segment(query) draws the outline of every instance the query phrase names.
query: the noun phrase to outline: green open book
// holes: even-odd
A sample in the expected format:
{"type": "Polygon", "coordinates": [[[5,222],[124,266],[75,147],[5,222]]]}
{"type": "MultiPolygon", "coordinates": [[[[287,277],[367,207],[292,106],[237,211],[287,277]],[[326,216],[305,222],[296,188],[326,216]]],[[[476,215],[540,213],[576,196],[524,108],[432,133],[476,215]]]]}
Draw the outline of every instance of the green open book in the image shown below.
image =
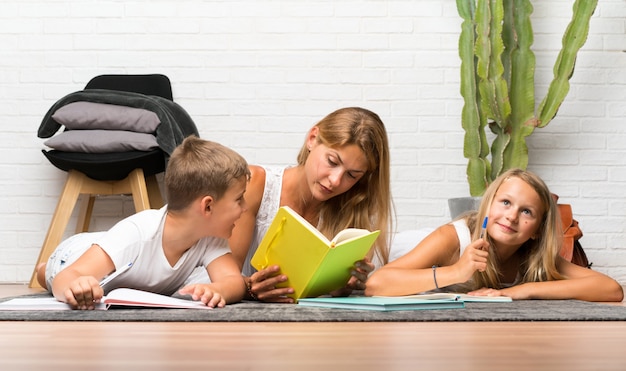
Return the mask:
{"type": "Polygon", "coordinates": [[[349,279],[355,262],[364,258],[371,248],[380,232],[352,228],[341,231],[331,241],[302,217],[288,207],[280,207],[268,230],[251,260],[252,266],[258,270],[274,265],[279,265],[281,273],[289,278],[280,287],[293,287],[294,293],[289,296],[296,300],[305,297],[314,297],[325,294],[345,286],[349,279]]]}

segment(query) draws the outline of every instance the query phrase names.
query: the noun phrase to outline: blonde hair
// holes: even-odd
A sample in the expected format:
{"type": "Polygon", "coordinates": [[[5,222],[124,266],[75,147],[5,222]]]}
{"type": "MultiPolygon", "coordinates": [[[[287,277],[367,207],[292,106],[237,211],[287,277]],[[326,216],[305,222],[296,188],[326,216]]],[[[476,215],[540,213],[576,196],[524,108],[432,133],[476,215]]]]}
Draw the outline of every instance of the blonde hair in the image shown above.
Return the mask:
{"type": "MultiPolygon", "coordinates": [[[[346,107],[331,113],[315,125],[319,130],[316,141],[328,147],[336,148],[348,145],[356,145],[362,150],[367,159],[367,170],[363,177],[346,192],[330,199],[323,203],[320,211],[318,228],[325,235],[330,238],[343,229],[351,227],[382,231],[376,243],[374,251],[382,263],[388,263],[388,251],[392,212],[393,208],[390,187],[390,164],[388,139],[384,124],[378,115],[366,109],[355,107],[346,107]]],[[[308,158],[309,152],[305,141],[297,158],[299,166],[303,166],[308,158]]]]}
{"type": "Polygon", "coordinates": [[[204,140],[194,136],[189,136],[174,150],[169,160],[164,179],[168,208],[173,211],[186,209],[197,198],[209,195],[219,200],[234,182],[245,176],[247,181],[251,175],[246,160],[235,151],[218,143],[204,140]]]}
{"type": "MultiPolygon", "coordinates": [[[[562,238],[563,234],[558,209],[555,201],[547,186],[541,178],[529,171],[518,169],[510,169],[493,181],[484,193],[478,212],[464,216],[472,235],[472,241],[479,239],[482,221],[487,214],[498,190],[503,183],[511,178],[518,178],[532,187],[539,196],[543,213],[541,221],[535,237],[522,244],[519,249],[523,252],[525,257],[519,268],[520,282],[515,283],[536,282],[564,279],[555,266],[562,244],[562,238]]],[[[484,272],[474,272],[472,288],[477,289],[483,287],[501,288],[502,286],[496,254],[490,253],[487,268],[484,272]]],[[[486,240],[493,246],[491,239],[487,235],[486,240]]]]}

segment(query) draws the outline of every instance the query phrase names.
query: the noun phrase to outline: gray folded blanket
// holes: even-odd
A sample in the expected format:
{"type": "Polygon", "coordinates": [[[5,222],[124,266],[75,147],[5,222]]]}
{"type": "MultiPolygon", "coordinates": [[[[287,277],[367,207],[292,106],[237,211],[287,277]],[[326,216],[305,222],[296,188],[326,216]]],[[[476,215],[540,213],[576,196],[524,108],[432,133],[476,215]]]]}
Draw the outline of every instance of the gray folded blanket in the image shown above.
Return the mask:
{"type": "Polygon", "coordinates": [[[174,148],[190,135],[199,135],[196,125],[186,111],[178,104],[168,99],[158,96],[146,95],[138,93],[103,89],[87,89],[68,94],[57,101],[46,113],[41,123],[37,134],[39,138],[48,138],[54,135],[62,125],[50,117],[62,106],[75,102],[82,101],[118,105],[144,109],[152,111],[158,116],[160,123],[157,127],[155,135],[159,147],[165,152],[167,158],[173,152],[174,148]]]}

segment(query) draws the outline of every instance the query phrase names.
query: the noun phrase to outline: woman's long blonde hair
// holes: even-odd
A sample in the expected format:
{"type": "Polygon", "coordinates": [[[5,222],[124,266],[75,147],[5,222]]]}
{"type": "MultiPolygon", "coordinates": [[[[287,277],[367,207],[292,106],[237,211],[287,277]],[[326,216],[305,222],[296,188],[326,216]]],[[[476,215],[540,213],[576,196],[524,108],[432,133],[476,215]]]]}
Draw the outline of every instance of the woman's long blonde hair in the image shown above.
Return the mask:
{"type": "MultiPolygon", "coordinates": [[[[562,244],[562,238],[563,234],[558,209],[552,195],[547,186],[540,177],[529,171],[518,169],[510,169],[494,180],[484,193],[478,212],[465,217],[472,236],[473,241],[479,238],[482,226],[481,222],[487,214],[498,190],[503,183],[511,178],[518,178],[532,187],[538,195],[541,201],[541,206],[544,211],[536,237],[525,242],[519,249],[524,254],[524,258],[519,268],[520,281],[515,283],[535,282],[555,280],[564,278],[556,269],[556,263],[562,244]]],[[[474,272],[472,288],[476,289],[484,287],[497,288],[502,288],[501,277],[496,254],[490,252],[487,268],[484,272],[474,272]]],[[[494,251],[493,244],[488,235],[487,240],[492,247],[490,251],[494,251]]]]}
{"type": "MultiPolygon", "coordinates": [[[[318,228],[326,237],[331,238],[340,231],[346,228],[359,228],[382,231],[376,242],[374,250],[380,261],[384,264],[388,262],[388,250],[393,208],[390,187],[390,170],[389,147],[387,135],[385,127],[378,115],[366,109],[355,107],[348,107],[332,112],[315,125],[319,130],[316,141],[330,148],[337,148],[349,145],[357,145],[366,156],[368,169],[362,178],[347,191],[324,202],[320,210],[318,228]]],[[[309,151],[305,142],[298,155],[298,165],[303,167],[309,155],[309,151]]]]}

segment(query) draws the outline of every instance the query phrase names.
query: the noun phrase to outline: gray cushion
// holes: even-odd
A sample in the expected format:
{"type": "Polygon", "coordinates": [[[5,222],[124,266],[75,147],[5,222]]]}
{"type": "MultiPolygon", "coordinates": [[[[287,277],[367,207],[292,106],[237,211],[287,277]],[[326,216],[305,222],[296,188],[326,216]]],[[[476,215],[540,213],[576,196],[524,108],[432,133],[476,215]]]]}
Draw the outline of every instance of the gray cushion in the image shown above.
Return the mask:
{"type": "Polygon", "coordinates": [[[154,133],[160,122],[159,118],[154,112],[144,109],[111,104],[96,103],[90,102],[80,101],[68,104],[55,111],[52,117],[56,122],[63,125],[68,129],[95,129],[124,130],[145,133],[154,133]]]}
{"type": "Polygon", "coordinates": [[[137,150],[140,151],[147,151],[159,147],[154,135],[150,134],[116,130],[68,130],[52,137],[43,143],[47,146],[61,151],[72,152],[95,153],[124,152],[137,150]]]}

